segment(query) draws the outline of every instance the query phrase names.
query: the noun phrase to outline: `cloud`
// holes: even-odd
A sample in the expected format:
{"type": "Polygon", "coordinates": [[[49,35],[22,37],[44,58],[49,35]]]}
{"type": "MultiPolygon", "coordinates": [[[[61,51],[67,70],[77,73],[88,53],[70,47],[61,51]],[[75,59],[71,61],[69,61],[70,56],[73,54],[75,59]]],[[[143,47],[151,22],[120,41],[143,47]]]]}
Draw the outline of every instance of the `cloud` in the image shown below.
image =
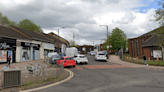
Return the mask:
{"type": "Polygon", "coordinates": [[[150,0],[96,0],[43,0],[10,0],[1,0],[0,3],[1,9],[0,7],[0,12],[1,12],[9,17],[9,19],[13,20],[17,22],[21,21],[23,19],[29,19],[41,27],[45,33],[48,33],[52,31],[56,33],[55,28],[56,27],[65,27],[65,29],[61,30],[59,35],[66,39],[71,40],[73,39],[73,33],[80,35],[75,37],[76,41],[79,45],[87,44],[91,44],[94,42],[96,44],[100,43],[100,39],[102,39],[106,38],[107,30],[106,32],[106,27],[101,27],[98,25],[109,25],[109,32],[113,32],[111,31],[116,27],[117,27],[124,31],[127,35],[127,37],[131,37],[138,36],[155,28],[158,27],[158,23],[152,22],[149,21],[155,13],[155,9],[151,9],[141,10],[145,12],[138,12],[141,11],[140,7],[144,7],[149,5],[149,4],[154,1],[150,0]]]}

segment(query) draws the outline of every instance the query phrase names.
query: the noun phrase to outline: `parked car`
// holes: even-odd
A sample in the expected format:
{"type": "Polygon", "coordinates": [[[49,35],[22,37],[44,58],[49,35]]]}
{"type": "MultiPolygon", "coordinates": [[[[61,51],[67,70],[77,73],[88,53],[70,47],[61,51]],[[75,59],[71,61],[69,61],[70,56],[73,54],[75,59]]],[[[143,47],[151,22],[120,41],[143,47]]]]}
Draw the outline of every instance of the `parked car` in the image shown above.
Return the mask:
{"type": "Polygon", "coordinates": [[[56,62],[59,58],[60,60],[60,55],[56,52],[50,52],[52,53],[48,53],[49,63],[52,64],[56,64],[56,62]]]}
{"type": "Polygon", "coordinates": [[[98,60],[103,60],[107,61],[107,58],[105,54],[103,53],[105,52],[100,51],[102,52],[98,52],[95,56],[95,60],[97,61],[98,60]]]}
{"type": "Polygon", "coordinates": [[[73,57],[73,58],[77,64],[82,63],[88,64],[88,60],[86,56],[81,54],[80,56],[80,54],[73,57]]]}
{"type": "Polygon", "coordinates": [[[108,52],[105,50],[102,51],[106,56],[108,60],[108,52]]]}
{"type": "Polygon", "coordinates": [[[90,51],[90,55],[96,55],[96,52],[94,51],[90,51]]]}
{"type": "Polygon", "coordinates": [[[60,65],[63,63],[64,67],[71,66],[75,67],[76,65],[75,61],[72,57],[68,56],[65,56],[61,57],[58,61],[57,59],[57,64],[60,65]]]}

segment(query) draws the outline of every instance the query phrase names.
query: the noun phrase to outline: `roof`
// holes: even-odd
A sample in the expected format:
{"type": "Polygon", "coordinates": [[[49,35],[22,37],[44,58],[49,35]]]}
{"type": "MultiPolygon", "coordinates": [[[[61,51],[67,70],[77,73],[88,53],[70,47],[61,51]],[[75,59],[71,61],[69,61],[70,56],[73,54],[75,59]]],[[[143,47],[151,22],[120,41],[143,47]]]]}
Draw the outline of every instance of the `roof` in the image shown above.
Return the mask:
{"type": "Polygon", "coordinates": [[[46,36],[51,39],[52,39],[57,42],[63,43],[65,42],[61,41],[54,37],[49,34],[43,34],[46,36]]]}
{"type": "Polygon", "coordinates": [[[10,28],[2,26],[0,26],[0,36],[3,37],[12,38],[17,39],[17,38],[29,40],[31,39],[23,35],[18,32],[17,32],[14,30],[10,28]]]}
{"type": "Polygon", "coordinates": [[[157,31],[163,31],[164,27],[164,26],[160,26],[162,27],[159,27],[153,30],[141,35],[137,37],[131,38],[129,39],[134,39],[148,34],[153,35],[155,35],[153,34],[157,31]]]}
{"type": "Polygon", "coordinates": [[[53,43],[54,43],[54,42],[48,39],[42,35],[39,34],[35,32],[24,29],[13,26],[10,26],[10,27],[15,29],[16,32],[16,30],[19,31],[25,35],[29,36],[30,37],[32,38],[30,39],[42,41],[53,43]]]}
{"type": "MultiPolygon", "coordinates": [[[[52,36],[52,35],[56,35],[57,37],[58,35],[52,32],[48,33],[50,35],[52,36]]],[[[63,38],[61,36],[58,36],[68,42],[69,45],[69,41],[63,38]]],[[[66,42],[60,41],[64,43],[66,42]]],[[[67,44],[67,43],[66,44],[67,44]]]]}
{"type": "Polygon", "coordinates": [[[155,35],[151,37],[143,43],[142,47],[154,46],[158,44],[158,42],[159,38],[155,35]]]}

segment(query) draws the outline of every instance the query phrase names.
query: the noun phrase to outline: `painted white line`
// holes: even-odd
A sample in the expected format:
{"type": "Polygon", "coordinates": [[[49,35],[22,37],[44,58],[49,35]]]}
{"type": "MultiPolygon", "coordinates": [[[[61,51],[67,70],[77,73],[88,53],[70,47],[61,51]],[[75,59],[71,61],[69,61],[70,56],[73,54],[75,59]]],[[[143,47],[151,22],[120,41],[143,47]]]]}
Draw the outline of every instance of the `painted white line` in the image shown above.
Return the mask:
{"type": "Polygon", "coordinates": [[[57,85],[65,82],[71,79],[71,77],[72,79],[74,75],[73,72],[67,69],[64,69],[70,73],[70,76],[68,78],[58,82],[48,85],[41,87],[27,90],[21,91],[21,90],[18,92],[29,92],[43,89],[57,85]]]}

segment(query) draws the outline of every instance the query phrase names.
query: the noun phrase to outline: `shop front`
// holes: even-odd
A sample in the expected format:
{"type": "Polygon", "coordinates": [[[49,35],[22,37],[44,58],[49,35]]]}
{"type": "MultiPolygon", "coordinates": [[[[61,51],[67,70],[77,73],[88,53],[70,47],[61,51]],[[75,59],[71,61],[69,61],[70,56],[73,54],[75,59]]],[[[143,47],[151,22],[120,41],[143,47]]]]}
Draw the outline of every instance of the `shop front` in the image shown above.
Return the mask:
{"type": "Polygon", "coordinates": [[[24,61],[36,60],[40,60],[40,44],[29,43],[25,42],[21,42],[21,59],[22,63],[24,61]]]}
{"type": "Polygon", "coordinates": [[[16,39],[12,39],[1,37],[0,40],[0,63],[6,63],[8,58],[9,58],[10,55],[11,57],[11,61],[9,62],[13,63],[11,62],[15,62],[15,58],[16,46],[16,39]]]}
{"type": "Polygon", "coordinates": [[[46,55],[50,52],[54,52],[55,48],[54,44],[46,43],[41,44],[43,45],[44,51],[44,56],[48,56],[46,55]]]}

